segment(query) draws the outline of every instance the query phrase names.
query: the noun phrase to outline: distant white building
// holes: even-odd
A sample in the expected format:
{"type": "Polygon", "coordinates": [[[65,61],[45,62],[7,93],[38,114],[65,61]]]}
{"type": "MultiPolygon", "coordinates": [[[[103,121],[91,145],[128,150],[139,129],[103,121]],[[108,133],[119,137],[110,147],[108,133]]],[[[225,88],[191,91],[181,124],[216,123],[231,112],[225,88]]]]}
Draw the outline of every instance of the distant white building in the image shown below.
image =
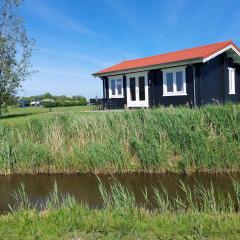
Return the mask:
{"type": "Polygon", "coordinates": [[[31,101],[31,106],[39,107],[40,105],[40,101],[33,101],[32,103],[31,101]]]}

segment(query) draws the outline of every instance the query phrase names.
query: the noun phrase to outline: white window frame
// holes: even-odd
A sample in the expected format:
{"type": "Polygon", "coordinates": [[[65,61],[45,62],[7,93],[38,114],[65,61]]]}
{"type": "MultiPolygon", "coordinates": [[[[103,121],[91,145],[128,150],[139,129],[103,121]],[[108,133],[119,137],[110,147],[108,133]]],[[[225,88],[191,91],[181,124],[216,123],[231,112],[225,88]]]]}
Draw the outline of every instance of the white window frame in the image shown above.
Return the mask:
{"type": "Polygon", "coordinates": [[[230,68],[228,68],[229,72],[229,94],[236,94],[235,85],[235,78],[236,80],[235,73],[235,68],[228,67],[230,68]]]}
{"type": "Polygon", "coordinates": [[[113,76],[109,77],[108,81],[109,85],[109,98],[122,98],[124,97],[123,80],[123,75],[116,75],[118,76],[113,76]],[[118,95],[117,80],[119,80],[120,79],[121,81],[121,92],[123,93],[119,94],[118,95]],[[115,95],[112,94],[111,81],[115,81],[115,95]]]}
{"type": "Polygon", "coordinates": [[[182,66],[180,67],[176,67],[172,68],[162,69],[163,75],[163,96],[182,96],[187,95],[186,88],[186,67],[188,66],[182,66]],[[178,72],[183,72],[183,91],[177,91],[176,78],[176,73],[178,72]],[[172,92],[168,92],[167,89],[167,73],[173,73],[173,90],[172,92]]]}

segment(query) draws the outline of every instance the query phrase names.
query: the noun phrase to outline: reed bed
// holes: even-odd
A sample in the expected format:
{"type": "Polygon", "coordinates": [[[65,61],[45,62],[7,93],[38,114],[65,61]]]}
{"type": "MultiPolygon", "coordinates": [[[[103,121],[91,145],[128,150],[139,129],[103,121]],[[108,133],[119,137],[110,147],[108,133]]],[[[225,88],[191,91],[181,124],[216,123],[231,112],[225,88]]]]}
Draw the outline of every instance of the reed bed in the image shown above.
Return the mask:
{"type": "MultiPolygon", "coordinates": [[[[39,211],[44,212],[42,211],[47,211],[65,208],[67,209],[70,208],[77,206],[77,202],[76,202],[75,198],[67,193],[63,195],[64,194],[60,193],[56,182],[54,182],[52,189],[50,189],[49,195],[44,199],[43,199],[39,202],[32,202],[29,197],[26,191],[24,184],[21,183],[21,185],[19,189],[15,191],[12,195],[13,201],[14,199],[13,204],[9,204],[9,209],[11,213],[13,213],[32,210],[39,211]]],[[[82,203],[78,205],[82,206],[82,203]]]]}
{"type": "MultiPolygon", "coordinates": [[[[99,190],[102,201],[103,202],[102,209],[107,209],[114,210],[119,209],[135,211],[144,209],[157,214],[176,213],[198,212],[209,213],[229,213],[240,212],[240,182],[233,180],[233,192],[224,192],[214,188],[212,184],[210,188],[207,188],[197,183],[192,190],[189,186],[180,181],[179,184],[181,191],[184,194],[174,196],[170,196],[168,192],[164,187],[156,187],[152,186],[152,189],[144,189],[142,193],[144,197],[144,202],[139,203],[136,198],[133,192],[125,187],[125,186],[118,181],[114,179],[107,188],[99,179],[99,190]],[[154,198],[150,200],[148,197],[149,190],[153,190],[154,198]]],[[[9,205],[9,208],[12,213],[27,210],[46,211],[67,208],[73,208],[79,205],[89,208],[87,203],[77,203],[74,197],[67,193],[65,194],[60,193],[56,182],[55,182],[46,199],[42,199],[41,202],[33,202],[32,203],[26,192],[25,187],[22,183],[20,188],[12,194],[14,202],[13,205],[9,205]]]]}
{"type": "Polygon", "coordinates": [[[92,116],[84,116],[73,114],[58,114],[46,119],[33,119],[20,124],[15,124],[11,126],[0,125],[0,170],[2,174],[25,173],[73,173],[84,172],[105,173],[138,171],[155,172],[163,172],[168,171],[189,173],[199,171],[239,171],[240,161],[240,105],[227,104],[223,106],[208,106],[198,109],[190,109],[186,107],[168,108],[162,108],[103,113],[92,116]]]}
{"type": "Polygon", "coordinates": [[[178,183],[183,194],[170,197],[168,192],[163,186],[159,188],[153,186],[154,198],[154,202],[148,198],[148,190],[146,189],[142,192],[145,201],[139,205],[136,200],[135,195],[120,183],[115,180],[114,182],[110,184],[109,190],[100,183],[99,186],[99,190],[101,194],[104,208],[113,209],[125,209],[129,210],[138,209],[150,209],[150,211],[157,212],[158,214],[195,212],[214,213],[212,212],[219,213],[223,212],[227,213],[240,212],[240,183],[234,180],[233,181],[233,187],[234,191],[231,195],[230,192],[223,192],[217,189],[213,189],[213,184],[209,189],[199,184],[194,185],[194,189],[190,189],[187,185],[182,182],[178,183]]]}
{"type": "MultiPolygon", "coordinates": [[[[240,218],[239,211],[239,200],[240,183],[234,181],[234,195],[229,195],[225,198],[214,188],[207,189],[199,185],[192,191],[184,184],[180,183],[182,190],[185,194],[184,200],[177,196],[173,201],[169,201],[166,190],[154,188],[155,195],[155,199],[157,203],[157,208],[150,210],[136,204],[136,200],[133,194],[118,182],[113,182],[107,190],[100,182],[99,187],[104,204],[104,209],[90,209],[84,204],[78,205],[74,199],[68,195],[64,196],[60,194],[56,184],[54,186],[49,196],[40,210],[29,202],[27,195],[23,186],[13,195],[16,202],[15,206],[11,208],[11,213],[0,216],[0,238],[5,239],[100,239],[239,239],[240,218]]],[[[146,191],[142,193],[146,196],[146,204],[148,200],[146,191]]]]}

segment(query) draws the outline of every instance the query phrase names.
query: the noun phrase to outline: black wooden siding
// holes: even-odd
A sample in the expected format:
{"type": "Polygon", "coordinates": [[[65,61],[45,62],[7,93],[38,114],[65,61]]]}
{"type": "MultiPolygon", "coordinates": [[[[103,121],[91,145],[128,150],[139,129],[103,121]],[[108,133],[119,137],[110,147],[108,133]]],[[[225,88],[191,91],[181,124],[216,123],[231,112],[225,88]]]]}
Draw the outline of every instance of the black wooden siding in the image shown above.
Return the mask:
{"type": "MultiPolygon", "coordinates": [[[[195,72],[195,83],[196,103],[198,106],[207,104],[218,103],[222,103],[230,101],[235,102],[240,102],[240,66],[233,63],[232,59],[227,57],[228,56],[224,53],[205,63],[194,64],[195,72]],[[236,69],[235,74],[235,80],[236,94],[229,95],[229,78],[228,67],[232,67],[236,69]]],[[[187,96],[163,96],[163,72],[159,69],[150,70],[148,74],[149,84],[149,106],[157,106],[164,105],[162,106],[176,105],[187,105],[192,106],[194,102],[194,93],[193,74],[193,70],[192,66],[187,66],[186,71],[186,86],[187,96]]],[[[124,98],[113,98],[108,100],[118,108],[123,108],[127,104],[126,81],[126,76],[123,77],[124,98]]],[[[109,98],[109,89],[108,78],[104,76],[103,81],[104,81],[103,85],[106,98],[109,98]]]]}
{"type": "Polygon", "coordinates": [[[152,106],[157,106],[161,105],[165,106],[174,105],[192,105],[193,103],[193,71],[192,69],[189,65],[186,69],[186,89],[187,95],[185,96],[163,96],[163,72],[159,69],[149,71],[149,79],[151,84],[149,87],[149,104],[152,106]]]}
{"type": "Polygon", "coordinates": [[[196,65],[196,76],[197,74],[196,83],[196,93],[197,105],[201,105],[217,103],[224,103],[229,101],[234,102],[240,102],[240,69],[238,65],[233,63],[233,59],[227,57],[225,53],[205,63],[199,64],[196,65]],[[235,76],[235,82],[236,94],[230,95],[229,92],[229,76],[228,67],[233,67],[236,69],[235,76]]]}
{"type": "Polygon", "coordinates": [[[198,78],[199,78],[197,82],[197,93],[198,105],[203,105],[213,103],[220,103],[224,102],[224,57],[221,55],[203,64],[199,64],[198,67],[198,78]]]}

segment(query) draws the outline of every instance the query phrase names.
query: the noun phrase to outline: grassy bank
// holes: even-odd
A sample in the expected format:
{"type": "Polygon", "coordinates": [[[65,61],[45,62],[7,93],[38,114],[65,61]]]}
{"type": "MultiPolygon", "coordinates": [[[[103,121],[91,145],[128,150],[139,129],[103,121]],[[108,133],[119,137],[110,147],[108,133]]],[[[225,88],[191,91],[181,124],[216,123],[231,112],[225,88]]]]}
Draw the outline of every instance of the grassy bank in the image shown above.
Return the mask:
{"type": "Polygon", "coordinates": [[[7,125],[1,124],[0,129],[0,170],[2,174],[19,173],[36,173],[41,172],[45,173],[66,172],[100,172],[149,171],[171,171],[182,172],[205,171],[238,171],[240,164],[240,105],[233,105],[229,104],[224,106],[208,106],[200,109],[176,108],[161,108],[150,110],[137,110],[120,112],[84,115],[69,113],[53,115],[49,118],[32,119],[19,124],[7,125]]]}
{"type": "Polygon", "coordinates": [[[74,207],[76,208],[55,210],[41,213],[34,211],[30,211],[18,212],[14,214],[0,217],[0,239],[79,239],[170,239],[219,239],[226,239],[231,240],[239,239],[240,218],[240,214],[231,213],[227,214],[223,213],[184,213],[176,215],[170,213],[158,215],[147,211],[136,211],[126,212],[126,210],[90,210],[80,207],[74,207]]]}
{"type": "MultiPolygon", "coordinates": [[[[18,207],[12,210],[12,213],[0,216],[0,239],[220,239],[238,239],[240,234],[240,217],[239,212],[240,188],[240,184],[235,182],[236,205],[233,204],[233,200],[230,196],[223,201],[215,200],[222,197],[221,193],[216,195],[216,191],[212,189],[208,190],[200,186],[196,190],[198,195],[198,201],[194,200],[193,196],[186,186],[182,185],[186,197],[184,201],[178,197],[172,202],[168,201],[167,193],[155,188],[156,201],[159,206],[153,210],[148,210],[143,206],[136,206],[134,195],[118,183],[114,183],[109,192],[100,184],[100,189],[105,206],[104,209],[93,210],[84,205],[78,205],[71,196],[59,196],[56,185],[47,200],[45,206],[39,211],[30,204],[26,195],[22,190],[16,193],[15,197],[18,207]]],[[[145,191],[146,201],[147,204],[147,194],[145,191]]]]}

